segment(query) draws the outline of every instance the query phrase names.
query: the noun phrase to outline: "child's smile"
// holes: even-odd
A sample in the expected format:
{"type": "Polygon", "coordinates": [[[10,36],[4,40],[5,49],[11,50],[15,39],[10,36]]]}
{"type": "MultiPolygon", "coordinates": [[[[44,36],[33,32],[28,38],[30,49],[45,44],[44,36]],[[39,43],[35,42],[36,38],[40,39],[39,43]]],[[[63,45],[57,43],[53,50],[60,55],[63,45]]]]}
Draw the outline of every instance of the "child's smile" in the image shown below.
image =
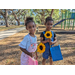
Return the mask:
{"type": "Polygon", "coordinates": [[[29,31],[29,33],[34,34],[36,30],[36,24],[35,26],[34,22],[30,22],[30,24],[29,22],[27,28],[29,31]]]}
{"type": "Polygon", "coordinates": [[[53,23],[53,21],[48,21],[46,24],[46,30],[49,30],[47,31],[51,30],[53,23]]]}

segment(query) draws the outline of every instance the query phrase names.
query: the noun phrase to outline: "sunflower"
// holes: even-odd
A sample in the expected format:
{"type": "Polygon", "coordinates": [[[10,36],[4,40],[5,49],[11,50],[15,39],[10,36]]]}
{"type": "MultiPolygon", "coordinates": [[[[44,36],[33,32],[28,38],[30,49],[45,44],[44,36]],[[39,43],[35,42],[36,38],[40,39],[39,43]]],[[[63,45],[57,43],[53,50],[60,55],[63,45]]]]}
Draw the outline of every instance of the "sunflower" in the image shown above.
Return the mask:
{"type": "Polygon", "coordinates": [[[45,52],[45,45],[42,43],[40,43],[37,48],[37,52],[41,53],[45,52]]]}
{"type": "Polygon", "coordinates": [[[46,31],[46,33],[44,34],[46,38],[51,38],[52,36],[52,35],[51,31],[46,31]]]}

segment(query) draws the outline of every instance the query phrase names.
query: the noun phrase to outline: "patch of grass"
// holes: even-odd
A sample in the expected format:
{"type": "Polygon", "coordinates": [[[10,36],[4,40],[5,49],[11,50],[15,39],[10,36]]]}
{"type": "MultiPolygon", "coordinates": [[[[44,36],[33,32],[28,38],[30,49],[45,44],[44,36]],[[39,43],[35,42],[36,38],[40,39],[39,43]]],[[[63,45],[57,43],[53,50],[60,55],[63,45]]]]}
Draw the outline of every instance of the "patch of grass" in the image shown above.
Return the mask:
{"type": "Polygon", "coordinates": [[[67,50],[69,48],[66,47],[65,49],[67,50]]]}
{"type": "Polygon", "coordinates": [[[7,59],[6,62],[7,63],[10,61],[7,59]]]}
{"type": "Polygon", "coordinates": [[[75,49],[75,48],[71,48],[74,49],[75,49]]]}

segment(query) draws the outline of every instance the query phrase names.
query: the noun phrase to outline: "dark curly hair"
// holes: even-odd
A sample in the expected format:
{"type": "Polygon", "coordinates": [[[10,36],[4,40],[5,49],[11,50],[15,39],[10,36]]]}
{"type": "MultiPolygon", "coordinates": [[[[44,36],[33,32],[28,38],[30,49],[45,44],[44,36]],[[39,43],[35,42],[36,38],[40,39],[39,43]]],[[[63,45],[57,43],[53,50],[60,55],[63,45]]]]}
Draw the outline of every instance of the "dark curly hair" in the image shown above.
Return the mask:
{"type": "Polygon", "coordinates": [[[26,27],[28,23],[32,22],[36,23],[33,21],[33,17],[27,17],[25,21],[25,25],[26,27]]]}
{"type": "Polygon", "coordinates": [[[49,21],[53,21],[52,17],[47,17],[45,20],[45,24],[49,21]]]}

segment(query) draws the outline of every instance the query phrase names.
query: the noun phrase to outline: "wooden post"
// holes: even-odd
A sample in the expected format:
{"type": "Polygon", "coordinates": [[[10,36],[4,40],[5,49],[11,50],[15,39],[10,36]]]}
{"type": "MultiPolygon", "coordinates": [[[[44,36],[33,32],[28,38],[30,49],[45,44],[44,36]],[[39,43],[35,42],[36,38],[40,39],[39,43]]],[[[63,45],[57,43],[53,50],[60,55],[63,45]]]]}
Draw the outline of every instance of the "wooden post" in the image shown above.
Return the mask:
{"type": "MultiPolygon", "coordinates": [[[[69,18],[71,18],[70,9],[68,9],[69,13],[68,14],[68,18],[69,18]]],[[[70,19],[69,19],[69,23],[68,28],[69,30],[70,24],[70,19]]]]}
{"type": "MultiPolygon", "coordinates": [[[[64,25],[64,30],[66,26],[66,20],[65,20],[64,25]]],[[[65,19],[66,19],[66,10],[65,12],[65,19]]]]}
{"type": "MultiPolygon", "coordinates": [[[[61,29],[63,24],[64,23],[61,23],[61,29]]],[[[62,13],[62,20],[63,18],[63,11],[62,13]]]]}
{"type": "Polygon", "coordinates": [[[75,13],[74,16],[73,24],[72,31],[74,29],[75,17],[75,13]]]}
{"type": "MultiPolygon", "coordinates": [[[[68,10],[68,19],[69,17],[69,8],[68,10]]],[[[69,19],[67,25],[68,23],[68,30],[69,28],[69,19]]]]}

